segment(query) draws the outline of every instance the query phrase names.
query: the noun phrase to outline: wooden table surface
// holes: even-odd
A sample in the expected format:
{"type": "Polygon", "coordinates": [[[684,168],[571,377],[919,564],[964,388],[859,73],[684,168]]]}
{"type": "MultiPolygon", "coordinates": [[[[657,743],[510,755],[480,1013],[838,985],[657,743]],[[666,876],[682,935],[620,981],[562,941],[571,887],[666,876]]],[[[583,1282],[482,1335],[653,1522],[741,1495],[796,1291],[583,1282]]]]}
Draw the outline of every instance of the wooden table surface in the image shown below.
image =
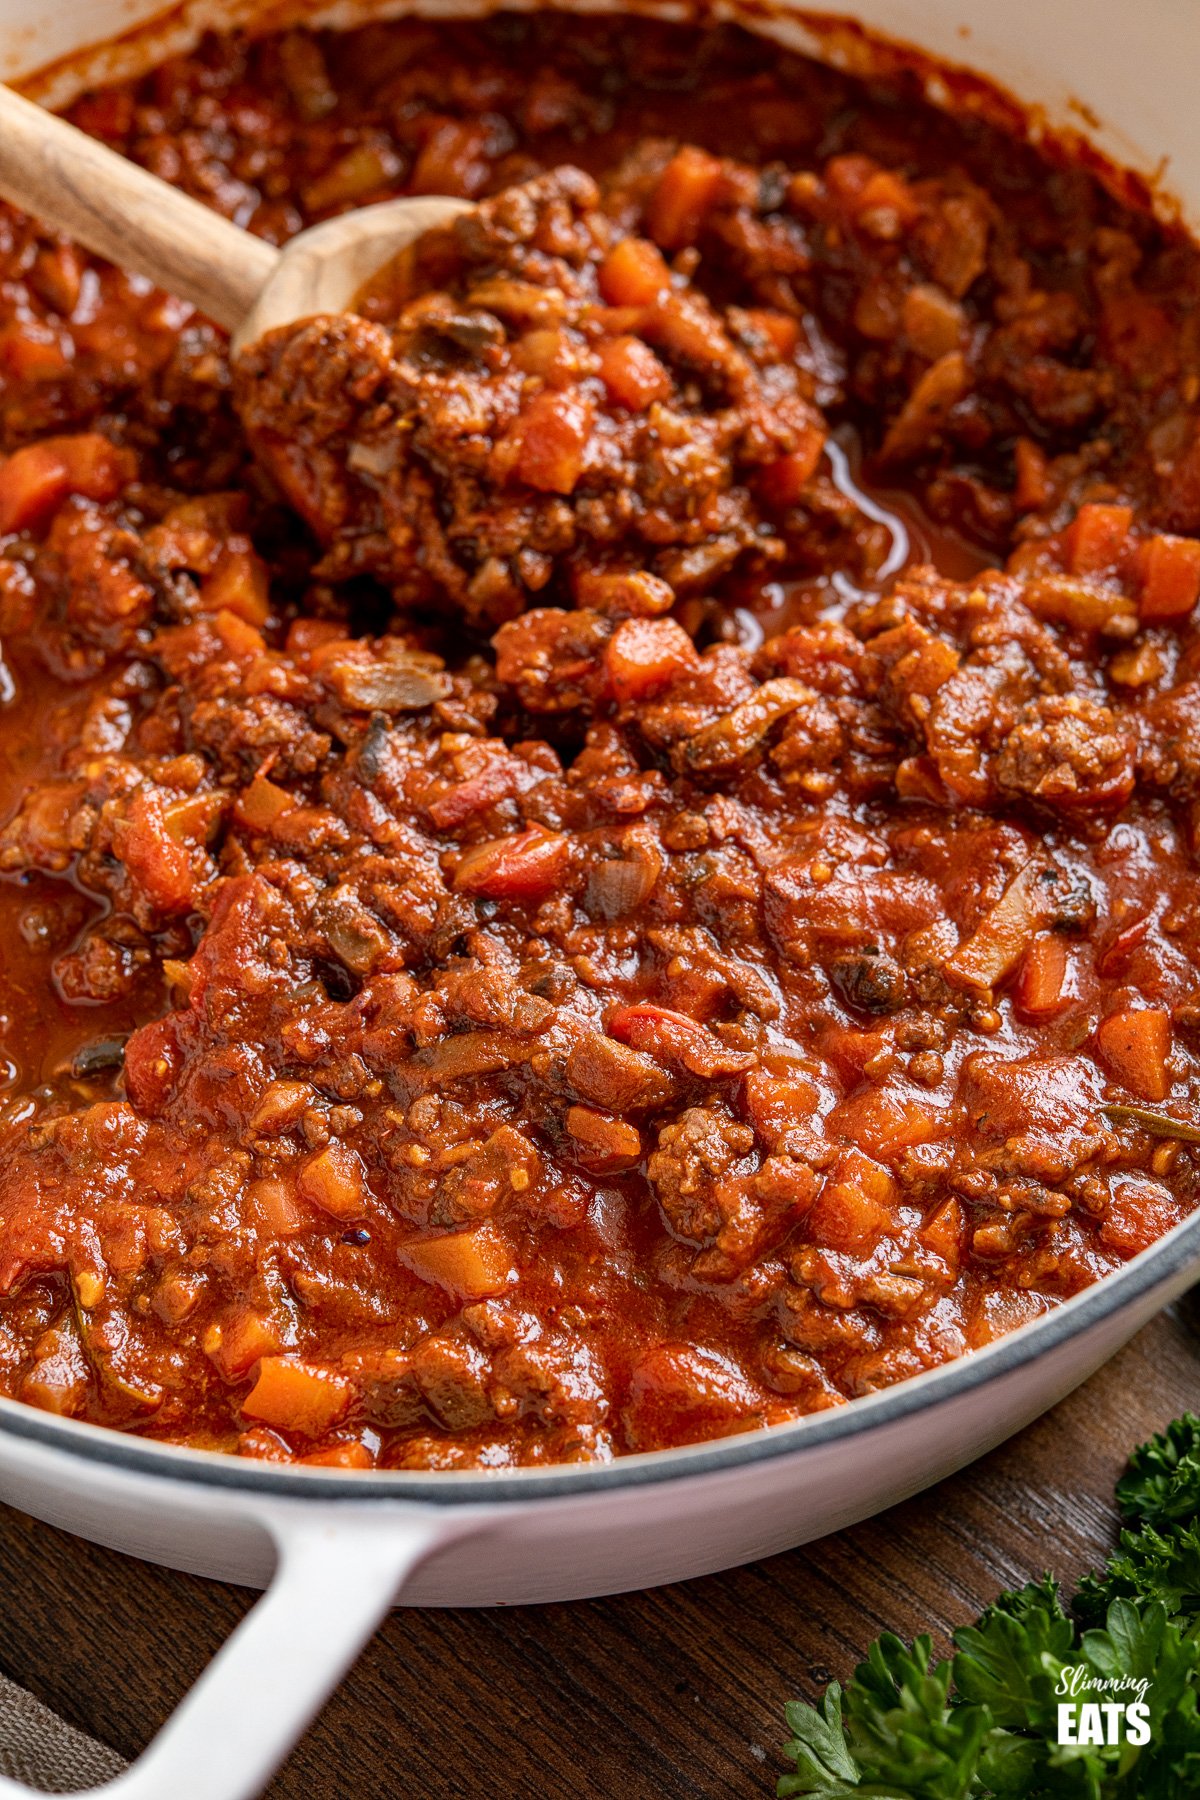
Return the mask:
{"type": "MultiPolygon", "coordinates": [[[[446,1800],[483,1794],[497,1800],[764,1800],[773,1793],[786,1698],[815,1695],[830,1673],[846,1676],[878,1629],[946,1631],[971,1617],[999,1589],[1051,1568],[1068,1582],[1103,1557],[1113,1533],[1112,1486],[1129,1448],[1181,1411],[1200,1406],[1200,1305],[1194,1295],[1152,1323],[1117,1359],[1046,1418],[961,1475],[871,1521],[815,1545],[729,1573],[643,1594],[502,1612],[395,1612],[272,1784],[270,1800],[446,1800]]],[[[136,1755],[251,1602],[246,1593],[160,1570],[75,1540],[15,1512],[0,1509],[0,1669],[126,1756],[136,1755]]]]}

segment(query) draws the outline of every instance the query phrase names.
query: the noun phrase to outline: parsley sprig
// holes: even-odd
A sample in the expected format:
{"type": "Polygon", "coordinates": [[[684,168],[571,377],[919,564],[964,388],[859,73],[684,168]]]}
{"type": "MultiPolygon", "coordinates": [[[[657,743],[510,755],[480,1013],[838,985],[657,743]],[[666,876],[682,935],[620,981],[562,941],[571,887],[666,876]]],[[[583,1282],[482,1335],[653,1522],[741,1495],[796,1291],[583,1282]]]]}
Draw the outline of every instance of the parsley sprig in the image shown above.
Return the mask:
{"type": "Polygon", "coordinates": [[[1135,1452],[1116,1492],[1125,1525],[1117,1548],[1102,1570],[1083,1579],[1070,1614],[1052,1577],[1000,1596],[974,1624],[954,1632],[954,1655],[936,1661],[929,1636],[907,1644],[890,1633],[878,1638],[844,1690],[832,1682],[818,1707],[796,1702],[784,1709],[793,1736],[784,1751],[796,1769],[778,1782],[779,1797],[814,1796],[816,1800],[1142,1800],[1181,1800],[1200,1795],[1200,1419],[1189,1413],[1135,1452]],[[1090,1682],[1101,1699],[1144,1679],[1149,1730],[1147,1743],[1059,1744],[1058,1719],[1064,1670],[1082,1699],[1090,1682]]]}

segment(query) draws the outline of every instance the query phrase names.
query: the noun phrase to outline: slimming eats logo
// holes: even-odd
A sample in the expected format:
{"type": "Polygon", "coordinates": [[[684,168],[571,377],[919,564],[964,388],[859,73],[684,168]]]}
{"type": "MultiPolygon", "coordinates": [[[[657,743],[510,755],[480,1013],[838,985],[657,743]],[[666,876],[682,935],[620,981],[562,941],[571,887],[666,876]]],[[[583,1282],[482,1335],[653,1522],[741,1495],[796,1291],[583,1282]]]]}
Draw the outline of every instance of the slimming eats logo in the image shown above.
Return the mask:
{"type": "Polygon", "coordinates": [[[1081,1664],[1062,1668],[1055,1689],[1059,1701],[1057,1712],[1057,1741],[1060,1746],[1116,1745],[1123,1742],[1138,1747],[1146,1746],[1150,1741],[1149,1708],[1145,1700],[1150,1678],[1124,1674],[1107,1678],[1098,1676],[1081,1664]]]}

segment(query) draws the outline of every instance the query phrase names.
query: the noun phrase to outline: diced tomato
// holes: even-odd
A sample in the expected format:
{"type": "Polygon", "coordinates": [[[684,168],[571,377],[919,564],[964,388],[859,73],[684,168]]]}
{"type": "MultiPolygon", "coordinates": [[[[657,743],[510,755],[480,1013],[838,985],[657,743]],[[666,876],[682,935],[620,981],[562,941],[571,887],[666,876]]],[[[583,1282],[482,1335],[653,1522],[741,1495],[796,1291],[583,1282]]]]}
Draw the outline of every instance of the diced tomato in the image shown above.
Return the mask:
{"type": "Polygon", "coordinates": [[[1080,507],[1065,536],[1069,569],[1076,575],[1109,573],[1114,569],[1126,547],[1133,518],[1132,507],[1100,503],[1087,503],[1080,507]]]}
{"type": "Polygon", "coordinates": [[[670,283],[670,271],[658,248],[647,240],[633,237],[622,240],[609,251],[599,269],[598,280],[601,295],[610,306],[641,307],[651,304],[670,283]]]}
{"type": "Polygon", "coordinates": [[[114,499],[134,473],[134,463],[130,453],[113,445],[97,432],[75,436],[49,438],[16,451],[0,465],[0,534],[43,527],[69,494],[76,493],[99,502],[114,499]]]}
{"type": "Polygon", "coordinates": [[[521,766],[515,757],[493,755],[487,757],[479,767],[462,781],[455,784],[429,803],[428,812],[433,823],[443,830],[454,829],[476,814],[486,810],[517,791],[521,777],[521,766]]]}
{"type": "Polygon", "coordinates": [[[1050,931],[1037,935],[1026,952],[1018,977],[1015,995],[1016,1008],[1025,1018],[1036,1019],[1053,1016],[1068,1004],[1068,997],[1065,991],[1069,960],[1066,943],[1062,936],[1050,931]]]}
{"type": "Polygon", "coordinates": [[[600,374],[612,402],[632,412],[644,412],[653,402],[666,399],[672,391],[671,377],[659,359],[645,343],[633,336],[620,336],[603,341],[599,349],[600,374]]]}
{"type": "Polygon", "coordinates": [[[1141,585],[1138,603],[1139,617],[1146,623],[1183,619],[1192,613],[1200,594],[1200,540],[1167,534],[1160,534],[1150,538],[1141,548],[1138,560],[1141,585]]]}
{"type": "Polygon", "coordinates": [[[1114,1183],[1108,1214],[1101,1223],[1099,1234],[1101,1244],[1126,1259],[1149,1247],[1180,1221],[1182,1210],[1180,1204],[1168,1190],[1157,1182],[1137,1176],[1114,1183]]]}
{"type": "Polygon", "coordinates": [[[542,390],[525,409],[516,428],[519,444],[513,472],[519,480],[540,491],[566,495],[573,491],[580,477],[593,424],[593,406],[588,396],[577,389],[559,391],[542,390]]]}
{"type": "Polygon", "coordinates": [[[145,788],[135,794],[124,817],[117,820],[113,829],[113,851],[125,865],[135,886],[141,889],[157,910],[167,914],[177,914],[189,911],[196,901],[196,884],[189,848],[172,836],[166,822],[162,800],[157,790],[145,788]]]}
{"type": "Polygon", "coordinates": [[[325,1369],[289,1356],[275,1355],[262,1358],[256,1383],[242,1403],[242,1411],[247,1417],[260,1420],[281,1430],[295,1432],[306,1437],[320,1437],[336,1425],[348,1410],[353,1398],[353,1389],[348,1381],[325,1369]]]}
{"type": "Polygon", "coordinates": [[[718,1037],[697,1021],[671,1009],[648,1001],[617,1008],[608,1020],[607,1029],[610,1036],[619,1042],[668,1066],[678,1065],[706,1079],[741,1073],[753,1066],[755,1058],[749,1053],[728,1049],[718,1037]]]}
{"type": "Polygon", "coordinates": [[[1108,1069],[1133,1093],[1154,1103],[1165,1099],[1170,1089],[1170,1077],[1166,1066],[1172,1043],[1170,1015],[1164,1008],[1128,1008],[1113,1013],[1101,1020],[1096,1032],[1097,1051],[1108,1069]]]}
{"type": "Polygon", "coordinates": [[[179,1039],[179,1016],[173,1013],[139,1027],[127,1040],[124,1059],[124,1082],[129,1101],[141,1112],[152,1116],[160,1110],[169,1096],[182,1066],[183,1055],[179,1039]]]}
{"type": "Polygon", "coordinates": [[[1106,979],[1123,974],[1131,956],[1144,942],[1149,934],[1152,923],[1152,914],[1146,914],[1123,928],[1103,948],[1096,957],[1096,972],[1106,979]]]}
{"type": "Polygon", "coordinates": [[[819,466],[825,443],[825,432],[814,426],[805,438],[799,449],[767,465],[758,477],[757,487],[764,504],[773,509],[781,510],[800,503],[809,482],[819,466]]]}
{"type": "Polygon", "coordinates": [[[467,850],[456,868],[453,884],[455,890],[494,899],[540,901],[560,886],[570,855],[569,841],[563,834],[534,827],[509,837],[491,840],[467,850]]]}
{"type": "Polygon", "coordinates": [[[631,1449],[642,1452],[682,1443],[691,1443],[748,1430],[766,1421],[768,1398],[732,1359],[694,1344],[659,1343],[643,1353],[632,1369],[623,1420],[631,1449]]]}
{"type": "Polygon", "coordinates": [[[698,657],[690,636],[673,619],[625,619],[606,645],[605,660],[610,684],[615,697],[621,701],[640,698],[661,690],[678,674],[696,666],[698,657]]]}
{"type": "Polygon", "coordinates": [[[647,207],[647,221],[651,236],[663,248],[674,251],[694,243],[715,196],[722,174],[721,162],[704,150],[687,144],[677,152],[662,174],[647,207]]]}

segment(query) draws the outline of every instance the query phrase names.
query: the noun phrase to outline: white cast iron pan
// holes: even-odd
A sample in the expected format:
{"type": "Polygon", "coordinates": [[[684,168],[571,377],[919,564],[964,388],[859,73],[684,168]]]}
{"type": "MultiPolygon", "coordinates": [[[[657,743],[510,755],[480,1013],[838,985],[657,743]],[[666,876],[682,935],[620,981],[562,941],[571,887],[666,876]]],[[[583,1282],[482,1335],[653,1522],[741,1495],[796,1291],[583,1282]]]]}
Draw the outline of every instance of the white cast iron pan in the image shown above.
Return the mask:
{"type": "MultiPolygon", "coordinates": [[[[608,1466],[493,1473],[338,1473],[218,1457],[111,1433],[0,1400],[0,1499],[75,1533],[150,1561],[268,1589],[138,1764],[99,1793],[117,1800],[247,1800],[258,1791],[392,1604],[479,1605],[569,1599],[669,1582],[745,1562],[822,1536],[921,1490],[994,1446],[1070,1392],[1200,1273],[1200,1213],[1107,1280],[983,1351],[833,1412],[705,1445],[624,1459],[608,1466]]],[[[987,73],[1059,122],[1070,122],[1072,94],[1081,92],[1102,117],[1092,132],[1112,157],[1147,174],[1169,156],[1165,185],[1200,219],[1200,132],[1195,131],[1194,70],[1200,63],[1200,8],[1191,0],[1143,0],[1135,13],[1110,0],[864,0],[855,10],[867,25],[987,73]]],[[[161,13],[163,0],[77,0],[49,9],[42,0],[0,0],[0,78],[11,78],[161,13]]],[[[279,22],[320,13],[348,21],[374,9],[352,0],[319,9],[300,0],[191,0],[154,39],[160,53],[201,25],[235,18],[279,22]]],[[[810,39],[795,10],[772,17],[766,28],[802,46],[840,54],[822,32],[810,39]]],[[[96,73],[130,72],[147,50],[127,47],[105,57],[96,73]]],[[[469,4],[428,0],[424,11],[470,11],[469,4]]],[[[29,1792],[0,1779],[0,1800],[29,1792]]]]}

